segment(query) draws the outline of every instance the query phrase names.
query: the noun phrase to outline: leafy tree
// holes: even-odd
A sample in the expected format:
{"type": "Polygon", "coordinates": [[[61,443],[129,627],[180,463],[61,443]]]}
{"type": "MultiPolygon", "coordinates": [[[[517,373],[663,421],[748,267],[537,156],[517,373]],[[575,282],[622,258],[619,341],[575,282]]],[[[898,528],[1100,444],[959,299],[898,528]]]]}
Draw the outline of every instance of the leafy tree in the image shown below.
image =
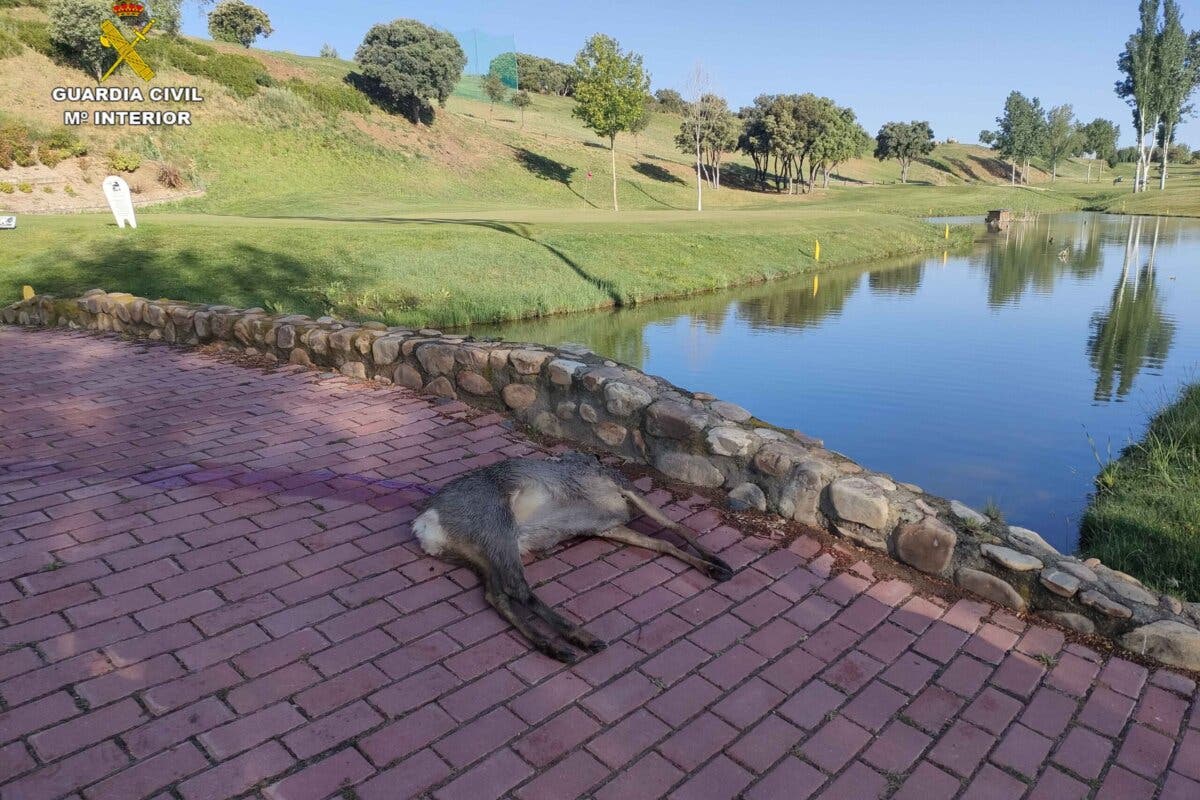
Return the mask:
{"type": "Polygon", "coordinates": [[[102,21],[111,17],[111,3],[100,0],[55,0],[47,10],[50,19],[49,34],[52,44],[76,65],[95,75],[97,79],[102,75],[107,64],[111,63],[113,50],[104,47],[99,40],[99,26],[102,21]]]}
{"type": "Polygon", "coordinates": [[[329,43],[324,43],[320,49],[319,53],[319,57],[323,58],[338,59],[339,55],[338,51],[329,43]]]}
{"type": "Polygon", "coordinates": [[[682,95],[677,91],[673,89],[659,89],[654,94],[655,102],[658,108],[665,113],[678,114],[683,114],[686,109],[686,103],[682,95]]]}
{"type": "Polygon", "coordinates": [[[215,40],[241,44],[248,48],[260,37],[269,37],[273,32],[268,15],[264,11],[239,0],[221,0],[208,16],[208,27],[210,33],[215,40]]]}
{"type": "Polygon", "coordinates": [[[508,88],[520,88],[531,92],[564,96],[572,96],[574,83],[573,68],[569,65],[525,53],[500,53],[489,65],[489,72],[499,71],[504,75],[510,74],[510,65],[515,64],[515,70],[512,70],[514,81],[506,81],[508,88]]]}
{"type": "Polygon", "coordinates": [[[1038,98],[1031,100],[1019,92],[1013,90],[1006,100],[1003,115],[996,119],[998,129],[988,135],[990,145],[1012,164],[1011,181],[1016,184],[1017,164],[1022,163],[1021,182],[1028,182],[1028,166],[1030,159],[1044,151],[1046,136],[1046,116],[1038,98]]]}
{"type": "Polygon", "coordinates": [[[677,148],[683,153],[698,154],[697,167],[697,177],[699,181],[706,182],[714,189],[720,189],[720,170],[725,154],[737,149],[740,124],[736,116],[731,112],[725,99],[713,93],[706,93],[693,103],[688,104],[685,115],[675,140],[677,148]]]}
{"type": "Polygon", "coordinates": [[[595,34],[588,41],[575,59],[576,74],[574,115],[599,136],[609,140],[612,165],[612,193],[614,210],[618,210],[615,151],[615,141],[618,134],[631,129],[645,115],[645,99],[649,89],[649,77],[644,70],[642,58],[639,54],[622,52],[616,40],[602,34],[595,34]]]}
{"type": "Polygon", "coordinates": [[[772,152],[770,131],[767,124],[767,116],[776,96],[770,95],[761,95],[755,98],[753,105],[740,109],[737,116],[742,124],[736,148],[750,157],[754,166],[755,180],[765,189],[772,152]]]}
{"type": "Polygon", "coordinates": [[[523,129],[526,108],[532,105],[532,99],[528,91],[524,90],[520,90],[515,92],[511,100],[512,104],[519,109],[521,117],[521,126],[523,129]]]}
{"type": "Polygon", "coordinates": [[[874,155],[878,160],[897,159],[901,166],[901,182],[906,184],[908,171],[913,160],[930,153],[934,146],[932,129],[927,121],[914,121],[909,123],[889,122],[882,126],[875,138],[876,145],[874,155]]]}
{"type": "Polygon", "coordinates": [[[467,60],[459,43],[451,34],[437,30],[416,20],[399,19],[389,23],[377,24],[369,30],[356,53],[355,59],[362,69],[362,77],[357,81],[368,94],[385,108],[404,111],[414,122],[419,122],[422,111],[428,110],[430,100],[435,97],[443,107],[461,76],[467,60]]]}
{"type": "Polygon", "coordinates": [[[504,88],[516,89],[519,85],[519,70],[516,54],[511,52],[500,54],[490,62],[489,67],[488,77],[493,78],[504,88]]]}
{"type": "Polygon", "coordinates": [[[1111,121],[1102,118],[1098,118],[1080,127],[1082,142],[1082,152],[1090,154],[1087,179],[1090,183],[1092,166],[1095,160],[1099,159],[1111,165],[1115,165],[1117,157],[1117,144],[1119,137],[1119,127],[1111,121]]]}
{"type": "Polygon", "coordinates": [[[496,102],[504,101],[507,91],[507,89],[502,80],[497,74],[493,73],[484,77],[482,84],[483,91],[490,101],[489,112],[489,117],[496,102]]]}
{"type": "Polygon", "coordinates": [[[1179,6],[1177,0],[1163,0],[1163,24],[1157,40],[1155,67],[1158,85],[1159,139],[1161,146],[1160,190],[1164,190],[1167,177],[1170,146],[1179,122],[1193,111],[1190,98],[1200,81],[1200,30],[1188,36],[1183,27],[1179,6]]]}
{"type": "Polygon", "coordinates": [[[154,19],[155,23],[154,29],[163,34],[176,37],[181,32],[182,18],[182,0],[154,0],[146,15],[154,19]]]}
{"type": "Polygon", "coordinates": [[[1048,114],[1044,140],[1044,154],[1051,167],[1052,182],[1056,180],[1058,164],[1062,159],[1077,155],[1082,151],[1083,138],[1075,123],[1072,106],[1068,104],[1051,108],[1048,114]]]}
{"type": "Polygon", "coordinates": [[[1159,0],[1139,0],[1139,28],[1128,39],[1125,49],[1118,58],[1118,67],[1124,77],[1115,86],[1116,93],[1128,103],[1132,110],[1139,155],[1134,191],[1144,190],[1148,175],[1149,151],[1146,141],[1147,134],[1153,131],[1160,116],[1160,94],[1156,67],[1158,43],[1158,16],[1159,0]]]}
{"type": "Polygon", "coordinates": [[[856,116],[852,109],[834,107],[826,120],[821,133],[814,143],[809,153],[810,164],[820,168],[823,176],[823,188],[828,188],[830,173],[847,160],[861,157],[871,146],[872,140],[869,134],[857,121],[856,116]]]}

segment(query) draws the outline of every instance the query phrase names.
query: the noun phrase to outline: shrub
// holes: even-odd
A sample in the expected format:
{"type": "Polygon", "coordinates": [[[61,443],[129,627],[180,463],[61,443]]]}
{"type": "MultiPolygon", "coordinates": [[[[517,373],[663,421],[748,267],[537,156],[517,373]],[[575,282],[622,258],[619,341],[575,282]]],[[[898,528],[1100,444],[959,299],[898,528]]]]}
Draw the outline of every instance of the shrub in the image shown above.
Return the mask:
{"type": "Polygon", "coordinates": [[[12,194],[15,190],[14,184],[7,182],[0,182],[0,193],[8,194],[12,194]]]}
{"type": "Polygon", "coordinates": [[[107,164],[112,171],[121,171],[131,173],[136,171],[142,165],[142,156],[136,152],[118,149],[113,149],[108,154],[107,164]]]}
{"type": "Polygon", "coordinates": [[[236,96],[243,99],[255,95],[261,86],[270,86],[273,82],[262,63],[252,57],[238,54],[223,54],[219,53],[204,61],[199,74],[203,75],[226,87],[236,96]]]}
{"type": "Polygon", "coordinates": [[[330,43],[324,43],[320,49],[319,54],[320,58],[325,58],[338,59],[339,57],[338,51],[330,43]]]}
{"type": "Polygon", "coordinates": [[[33,137],[28,127],[17,123],[8,123],[0,126],[0,168],[10,169],[14,163],[20,166],[30,166],[35,162],[33,137]]]}
{"type": "Polygon", "coordinates": [[[64,191],[68,196],[75,197],[77,193],[71,185],[67,185],[64,187],[64,191]]]}
{"type": "Polygon", "coordinates": [[[49,185],[43,186],[43,193],[48,194],[53,194],[54,190],[53,186],[49,185]]]}
{"type": "Polygon", "coordinates": [[[334,116],[343,111],[365,113],[370,110],[370,103],[363,94],[352,86],[342,83],[323,82],[311,83],[292,77],[286,84],[288,89],[307,100],[315,109],[327,116],[334,116]]]}
{"type": "Polygon", "coordinates": [[[21,182],[17,187],[20,192],[28,194],[32,193],[33,189],[32,185],[27,182],[21,182]]]}
{"type": "Polygon", "coordinates": [[[183,187],[184,183],[183,177],[179,169],[173,165],[169,164],[161,164],[158,169],[157,178],[158,183],[166,188],[175,189],[179,189],[183,187]]]}
{"type": "Polygon", "coordinates": [[[0,0],[0,8],[10,8],[25,7],[46,8],[46,0],[0,0]]]}
{"type": "Polygon", "coordinates": [[[86,155],[88,151],[86,146],[74,131],[65,127],[60,127],[39,143],[38,150],[38,159],[45,165],[52,168],[67,158],[86,155]]]}
{"type": "Polygon", "coordinates": [[[111,4],[102,0],[54,0],[49,10],[50,21],[49,34],[52,44],[75,65],[93,74],[98,78],[111,58],[109,49],[103,46],[97,33],[100,23],[111,16],[111,4]]]}

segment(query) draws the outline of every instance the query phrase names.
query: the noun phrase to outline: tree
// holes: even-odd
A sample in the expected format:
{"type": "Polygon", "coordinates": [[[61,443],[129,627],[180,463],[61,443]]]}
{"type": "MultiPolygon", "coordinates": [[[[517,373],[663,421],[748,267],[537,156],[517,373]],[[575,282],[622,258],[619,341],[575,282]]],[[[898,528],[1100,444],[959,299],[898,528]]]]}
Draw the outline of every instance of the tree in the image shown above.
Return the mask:
{"type": "Polygon", "coordinates": [[[512,104],[519,109],[521,117],[521,126],[523,129],[526,108],[532,105],[532,99],[528,91],[524,90],[520,90],[515,92],[511,100],[512,104]]]}
{"type": "Polygon", "coordinates": [[[666,100],[673,102],[677,97],[685,115],[680,131],[676,139],[677,146],[684,152],[694,152],[695,158],[697,200],[697,211],[703,211],[703,150],[709,122],[710,108],[706,102],[711,84],[711,79],[701,62],[697,61],[688,77],[688,90],[692,100],[685,104],[679,93],[672,90],[660,90],[656,97],[666,96],[666,100]],[[666,93],[673,93],[673,97],[666,93]]]}
{"type": "Polygon", "coordinates": [[[677,91],[673,89],[659,89],[654,94],[655,102],[660,110],[666,113],[677,114],[682,114],[685,112],[687,105],[682,95],[677,91]]]}
{"type": "Polygon", "coordinates": [[[737,113],[742,126],[737,141],[737,149],[751,157],[754,167],[755,179],[761,187],[765,188],[768,175],[772,149],[770,133],[766,121],[767,114],[776,97],[771,95],[761,95],[756,97],[752,106],[744,107],[737,113]]]}
{"type": "Polygon", "coordinates": [[[210,33],[215,40],[241,44],[247,48],[261,37],[269,37],[273,32],[268,15],[264,11],[239,0],[221,0],[208,16],[208,27],[210,33]]]}
{"type": "Polygon", "coordinates": [[[1115,86],[1116,93],[1128,103],[1132,109],[1139,156],[1134,188],[1134,192],[1144,190],[1148,174],[1149,151],[1146,141],[1147,134],[1153,130],[1160,115],[1159,100],[1160,94],[1156,76],[1158,0],[1139,0],[1139,29],[1128,39],[1125,50],[1118,57],[1118,68],[1124,76],[1115,86]]]}
{"type": "Polygon", "coordinates": [[[573,114],[598,136],[609,139],[612,168],[612,194],[614,211],[619,210],[617,195],[615,144],[617,134],[631,129],[645,113],[645,102],[650,82],[640,54],[623,52],[616,40],[602,34],[595,34],[588,41],[575,59],[576,79],[574,94],[576,102],[573,114]]]}
{"type": "Polygon", "coordinates": [[[489,111],[489,118],[496,103],[504,100],[507,92],[507,88],[501,78],[493,73],[491,73],[482,80],[482,87],[490,102],[489,111]]]}
{"type": "Polygon", "coordinates": [[[1003,115],[996,119],[998,129],[993,132],[985,132],[991,146],[1011,162],[1011,182],[1016,184],[1017,164],[1022,163],[1022,183],[1028,183],[1028,167],[1030,159],[1045,151],[1046,117],[1038,98],[1029,99],[1019,92],[1013,90],[1006,100],[1003,115]]]}
{"type": "Polygon", "coordinates": [[[49,34],[51,42],[77,65],[91,73],[98,79],[104,73],[105,65],[111,61],[113,50],[105,47],[99,42],[99,26],[102,21],[111,18],[111,4],[101,0],[55,0],[48,9],[49,19],[49,34]]]}
{"type": "Polygon", "coordinates": [[[815,142],[809,154],[810,163],[820,167],[823,177],[823,188],[828,188],[830,175],[839,165],[851,159],[861,157],[871,146],[872,140],[868,132],[859,125],[852,109],[834,107],[821,134],[815,142]]]}
{"type": "Polygon", "coordinates": [[[1051,165],[1052,183],[1057,179],[1057,166],[1060,160],[1080,154],[1083,143],[1083,138],[1075,123],[1072,106],[1067,103],[1049,110],[1045,132],[1043,153],[1051,165]]]}
{"type": "Polygon", "coordinates": [[[1111,165],[1116,164],[1117,148],[1117,143],[1119,139],[1119,127],[1114,123],[1104,118],[1098,118],[1080,127],[1083,152],[1090,155],[1087,180],[1091,182],[1091,171],[1094,162],[1099,159],[1111,165]]]}
{"type": "Polygon", "coordinates": [[[182,0],[155,0],[152,4],[149,15],[155,20],[154,30],[169,36],[178,36],[181,30],[182,20],[182,0]]]}
{"type": "Polygon", "coordinates": [[[875,139],[876,144],[874,155],[878,160],[897,159],[901,166],[901,182],[906,183],[908,170],[913,160],[934,150],[933,133],[928,122],[922,121],[914,121],[909,123],[890,122],[881,127],[875,139]]]}
{"type": "Polygon", "coordinates": [[[506,52],[496,56],[489,65],[489,72],[499,71],[505,79],[505,84],[510,88],[518,88],[537,93],[570,96],[573,92],[574,81],[573,68],[569,65],[525,53],[506,52]],[[507,79],[510,74],[513,80],[507,79]]]}
{"type": "Polygon", "coordinates": [[[319,53],[319,57],[323,58],[338,59],[339,55],[338,51],[329,43],[324,43],[320,49],[319,53]]]}
{"type": "Polygon", "coordinates": [[[362,78],[358,81],[369,95],[386,108],[404,111],[414,123],[420,122],[421,112],[429,109],[430,100],[434,98],[443,106],[461,77],[467,59],[459,43],[452,35],[411,19],[398,19],[390,23],[377,24],[369,30],[356,53],[355,60],[362,68],[362,78]]]}
{"type": "Polygon", "coordinates": [[[1190,98],[1200,81],[1200,32],[1194,32],[1189,36],[1183,28],[1179,6],[1176,0],[1163,0],[1163,24],[1157,40],[1155,63],[1158,89],[1159,131],[1158,137],[1161,147],[1160,191],[1164,189],[1167,178],[1170,148],[1178,123],[1193,111],[1190,98]]]}

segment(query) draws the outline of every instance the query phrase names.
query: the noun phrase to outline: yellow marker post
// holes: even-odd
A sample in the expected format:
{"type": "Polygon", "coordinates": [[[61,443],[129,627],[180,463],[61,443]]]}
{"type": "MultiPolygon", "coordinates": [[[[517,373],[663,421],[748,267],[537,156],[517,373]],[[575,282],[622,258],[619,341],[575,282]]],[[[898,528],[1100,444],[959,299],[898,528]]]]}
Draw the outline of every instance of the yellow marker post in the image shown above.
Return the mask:
{"type": "Polygon", "coordinates": [[[813,286],[813,298],[817,295],[819,287],[819,276],[814,275],[813,286]]]}
{"type": "Polygon", "coordinates": [[[948,251],[944,251],[943,253],[942,264],[944,266],[947,264],[948,260],[948,251]]]}
{"type": "Polygon", "coordinates": [[[22,288],[22,296],[23,300],[28,300],[34,297],[35,295],[34,289],[28,285],[24,285],[22,288]]]}
{"type": "Polygon", "coordinates": [[[819,240],[816,239],[814,249],[814,260],[819,262],[820,258],[820,254],[821,250],[819,240]]]}
{"type": "Polygon", "coordinates": [[[948,224],[946,224],[944,234],[944,238],[948,240],[949,238],[949,228],[948,224]]]}

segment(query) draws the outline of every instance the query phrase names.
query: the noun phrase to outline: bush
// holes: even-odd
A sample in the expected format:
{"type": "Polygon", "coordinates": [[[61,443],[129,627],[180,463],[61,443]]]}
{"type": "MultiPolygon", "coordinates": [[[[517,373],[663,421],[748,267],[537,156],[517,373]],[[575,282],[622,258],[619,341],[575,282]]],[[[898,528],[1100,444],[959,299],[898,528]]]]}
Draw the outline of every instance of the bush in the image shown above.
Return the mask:
{"type": "Polygon", "coordinates": [[[67,185],[64,187],[64,191],[68,196],[75,197],[77,193],[71,185],[67,185]]]}
{"type": "Polygon", "coordinates": [[[102,45],[98,33],[100,23],[111,16],[111,4],[102,0],[54,0],[48,12],[50,18],[49,33],[52,44],[76,66],[100,77],[112,57],[110,50],[102,45]]]}
{"type": "Polygon", "coordinates": [[[43,193],[48,194],[53,194],[54,190],[53,186],[49,185],[43,186],[43,193]]]}
{"type": "Polygon", "coordinates": [[[12,194],[15,190],[14,184],[7,182],[0,182],[0,193],[8,194],[12,194]]]}
{"type": "Polygon", "coordinates": [[[342,111],[364,113],[370,111],[370,103],[362,93],[352,86],[342,83],[323,82],[311,83],[292,77],[286,84],[288,89],[307,100],[315,109],[327,116],[335,116],[342,111]]]}
{"type": "Polygon", "coordinates": [[[131,173],[136,171],[142,165],[142,156],[135,152],[126,150],[114,149],[108,153],[107,162],[110,169],[115,172],[120,171],[131,173]]]}
{"type": "Polygon", "coordinates": [[[32,185],[27,182],[21,182],[17,187],[20,192],[28,194],[32,193],[33,189],[32,185]]]}
{"type": "Polygon", "coordinates": [[[338,59],[339,57],[338,51],[330,43],[324,43],[320,49],[319,54],[320,58],[325,58],[338,59]]]}
{"type": "Polygon", "coordinates": [[[14,163],[20,166],[30,166],[36,162],[34,155],[34,140],[29,128],[19,123],[8,123],[0,126],[0,169],[10,169],[14,163]]]}
{"type": "Polygon", "coordinates": [[[0,8],[10,8],[25,7],[46,8],[46,0],[0,0],[0,8]]]}
{"type": "Polygon", "coordinates": [[[158,167],[157,180],[159,184],[167,188],[174,189],[179,189],[183,187],[184,183],[183,177],[179,169],[173,165],[169,164],[163,164],[158,167]]]}
{"type": "Polygon", "coordinates": [[[42,164],[52,168],[67,158],[86,155],[88,151],[87,147],[73,130],[64,126],[57,129],[39,143],[38,150],[38,157],[42,164]]]}
{"type": "Polygon", "coordinates": [[[223,86],[236,96],[244,99],[257,93],[260,87],[273,85],[273,81],[260,61],[248,55],[222,53],[209,46],[187,40],[154,37],[139,48],[152,63],[169,65],[191,75],[205,77],[223,86]]]}

